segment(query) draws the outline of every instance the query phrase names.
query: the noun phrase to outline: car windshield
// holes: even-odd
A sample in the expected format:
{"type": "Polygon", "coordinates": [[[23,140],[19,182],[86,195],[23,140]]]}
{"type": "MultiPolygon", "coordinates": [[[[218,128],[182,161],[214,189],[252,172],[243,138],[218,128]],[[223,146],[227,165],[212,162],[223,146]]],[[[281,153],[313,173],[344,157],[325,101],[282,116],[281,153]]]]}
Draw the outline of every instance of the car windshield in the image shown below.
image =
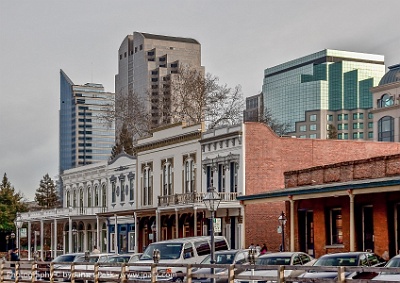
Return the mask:
{"type": "Polygon", "coordinates": [[[132,255],[128,262],[131,263],[138,261],[140,256],[138,255],[134,255],[133,257],[132,255]]]}
{"type": "Polygon", "coordinates": [[[148,260],[153,258],[153,251],[157,248],[160,252],[160,259],[177,259],[180,257],[182,249],[182,243],[156,243],[149,245],[145,250],[143,254],[140,258],[140,260],[148,260]]]}
{"type": "Polygon", "coordinates": [[[287,256],[286,257],[282,256],[271,256],[269,257],[261,257],[256,259],[256,264],[259,265],[290,265],[291,261],[291,257],[287,256]]]}
{"type": "MultiPolygon", "coordinates": [[[[385,267],[400,267],[400,257],[396,258],[393,258],[387,263],[385,267]]],[[[397,272],[382,272],[379,274],[400,274],[397,272]]]]}
{"type": "Polygon", "coordinates": [[[319,258],[315,263],[314,266],[357,266],[358,264],[358,259],[357,255],[347,255],[349,256],[343,255],[345,256],[328,256],[319,258]]]}
{"type": "Polygon", "coordinates": [[[75,258],[75,255],[63,255],[58,257],[57,257],[52,261],[56,263],[69,262],[73,262],[75,258]]]}

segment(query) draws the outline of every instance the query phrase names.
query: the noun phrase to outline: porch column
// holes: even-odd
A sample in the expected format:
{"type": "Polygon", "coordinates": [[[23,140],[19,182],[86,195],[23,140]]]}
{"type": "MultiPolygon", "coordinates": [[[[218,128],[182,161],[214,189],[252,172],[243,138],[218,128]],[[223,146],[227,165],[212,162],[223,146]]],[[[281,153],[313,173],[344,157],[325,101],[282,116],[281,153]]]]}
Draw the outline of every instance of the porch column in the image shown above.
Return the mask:
{"type": "Polygon", "coordinates": [[[42,219],[40,222],[40,244],[41,248],[40,253],[40,259],[43,260],[44,260],[43,254],[44,244],[43,246],[44,238],[44,223],[42,219]]]}
{"type": "Polygon", "coordinates": [[[72,243],[72,219],[73,218],[69,217],[69,224],[68,239],[69,248],[68,246],[68,252],[71,253],[73,252],[72,247],[73,246],[72,243]]]}
{"type": "Polygon", "coordinates": [[[115,227],[114,228],[114,250],[115,254],[118,254],[118,229],[117,220],[117,216],[118,215],[114,214],[115,227]]]}
{"type": "Polygon", "coordinates": [[[294,222],[295,216],[295,212],[294,203],[295,203],[291,196],[289,197],[290,201],[290,251],[295,251],[295,220],[294,222]]]}
{"type": "Polygon", "coordinates": [[[28,225],[28,260],[31,260],[31,223],[29,220],[28,225]]]}
{"type": "Polygon", "coordinates": [[[160,213],[157,208],[156,211],[156,237],[155,241],[157,242],[159,241],[161,237],[160,236],[161,232],[160,228],[161,230],[160,219],[161,219],[160,217],[160,213]]]}
{"type": "Polygon", "coordinates": [[[102,250],[102,246],[100,242],[100,223],[98,215],[96,215],[96,245],[98,249],[102,252],[103,252],[102,250]]]}
{"type": "Polygon", "coordinates": [[[134,232],[135,241],[134,252],[137,253],[138,251],[138,234],[137,236],[138,231],[137,227],[138,227],[137,217],[137,213],[135,211],[134,213],[134,219],[135,227],[134,225],[135,233],[134,232]]]}
{"type": "Polygon", "coordinates": [[[54,232],[53,236],[54,234],[53,243],[54,243],[53,248],[53,258],[57,257],[57,219],[54,219],[53,228],[54,226],[54,232]]]}
{"type": "Polygon", "coordinates": [[[355,229],[354,210],[354,197],[352,190],[348,190],[348,192],[350,200],[350,230],[350,252],[355,251],[355,229]]]}
{"type": "Polygon", "coordinates": [[[197,236],[197,208],[198,207],[194,206],[194,236],[197,236]]]}
{"type": "Polygon", "coordinates": [[[88,248],[88,242],[87,244],[88,236],[87,223],[85,223],[83,233],[83,247],[82,252],[91,251],[90,248],[89,246],[88,248]]]}
{"type": "Polygon", "coordinates": [[[179,224],[178,211],[176,207],[175,210],[175,235],[176,233],[175,238],[179,238],[179,224]]]}

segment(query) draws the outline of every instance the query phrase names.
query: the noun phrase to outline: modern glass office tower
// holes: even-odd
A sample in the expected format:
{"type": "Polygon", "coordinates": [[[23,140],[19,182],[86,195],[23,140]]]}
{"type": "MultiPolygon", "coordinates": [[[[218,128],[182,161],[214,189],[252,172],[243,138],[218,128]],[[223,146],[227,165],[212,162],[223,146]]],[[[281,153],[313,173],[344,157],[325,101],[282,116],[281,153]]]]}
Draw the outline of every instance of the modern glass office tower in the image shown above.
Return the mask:
{"type": "Polygon", "coordinates": [[[108,160],[115,140],[115,128],[114,123],[108,123],[101,119],[102,115],[107,107],[114,104],[114,93],[106,92],[101,84],[87,83],[84,85],[75,85],[67,75],[60,69],[60,110],[59,165],[60,175],[64,170],[100,161],[108,160]]]}
{"type": "Polygon", "coordinates": [[[337,139],[373,139],[373,118],[369,111],[373,106],[371,87],[376,86],[385,73],[384,56],[326,49],[322,51],[269,68],[264,71],[263,92],[265,108],[269,110],[274,118],[281,122],[289,125],[292,131],[290,135],[302,138],[328,138],[332,132],[337,131],[337,139]]]}

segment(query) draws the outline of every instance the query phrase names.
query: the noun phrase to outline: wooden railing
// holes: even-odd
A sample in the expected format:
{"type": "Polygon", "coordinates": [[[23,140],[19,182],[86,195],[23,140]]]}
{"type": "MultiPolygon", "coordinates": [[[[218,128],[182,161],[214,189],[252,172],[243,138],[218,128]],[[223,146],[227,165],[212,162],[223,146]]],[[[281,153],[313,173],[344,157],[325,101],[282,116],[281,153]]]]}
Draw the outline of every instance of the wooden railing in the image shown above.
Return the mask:
{"type": "MultiPolygon", "coordinates": [[[[200,193],[195,192],[191,193],[177,194],[162,196],[158,196],[158,206],[165,206],[178,205],[187,204],[202,203],[205,195],[205,193],[200,193]]],[[[221,201],[226,202],[230,202],[237,201],[237,196],[240,195],[236,192],[219,192],[220,198],[221,196],[221,201]]]]}
{"type": "MultiPolygon", "coordinates": [[[[215,275],[211,273],[196,274],[197,277],[206,278],[211,278],[226,279],[228,283],[233,283],[239,281],[258,283],[257,281],[261,281],[265,282],[269,281],[281,283],[286,282],[337,282],[342,283],[346,282],[359,283],[371,282],[371,279],[346,279],[345,274],[349,272],[358,272],[358,274],[376,274],[383,271],[400,274],[400,268],[370,267],[355,267],[341,266],[337,267],[305,266],[298,265],[294,266],[278,266],[211,264],[171,264],[161,263],[157,264],[151,263],[128,263],[108,265],[104,263],[60,263],[23,261],[15,263],[15,279],[11,278],[12,272],[10,262],[0,261],[0,282],[30,282],[30,283],[64,281],[76,282],[89,281],[96,283],[105,282],[138,283],[138,282],[149,283],[154,283],[167,280],[172,281],[178,278],[188,283],[192,283],[193,277],[192,268],[226,268],[227,272],[222,275],[221,274],[215,275]],[[337,273],[334,279],[303,278],[297,277],[285,276],[285,270],[296,271],[301,271],[298,274],[311,270],[318,272],[328,271],[337,273]],[[242,275],[237,271],[250,270],[261,270],[259,269],[277,271],[275,276],[242,275]],[[179,268],[184,272],[172,273],[165,273],[166,268],[179,268]],[[113,266],[113,270],[108,269],[107,274],[102,272],[102,268],[113,266]],[[147,271],[134,271],[136,266],[147,271]]],[[[387,281],[372,281],[375,283],[382,283],[387,281]]]]}

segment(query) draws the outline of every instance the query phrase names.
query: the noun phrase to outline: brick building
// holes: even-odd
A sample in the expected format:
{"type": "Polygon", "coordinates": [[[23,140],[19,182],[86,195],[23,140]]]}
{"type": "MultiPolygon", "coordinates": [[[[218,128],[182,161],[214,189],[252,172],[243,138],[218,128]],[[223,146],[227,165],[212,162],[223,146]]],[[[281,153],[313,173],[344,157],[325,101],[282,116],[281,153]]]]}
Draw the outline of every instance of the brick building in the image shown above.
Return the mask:
{"type": "MultiPolygon", "coordinates": [[[[285,209],[284,202],[290,202],[289,193],[270,198],[269,193],[273,191],[284,191],[285,185],[284,172],[337,163],[400,153],[400,144],[396,143],[357,141],[333,140],[301,139],[279,137],[264,124],[250,122],[245,124],[245,181],[246,195],[239,198],[245,206],[245,230],[246,245],[252,243],[266,243],[270,250],[278,250],[281,240],[281,235],[277,233],[279,214],[285,209]]],[[[293,227],[290,223],[291,216],[287,214],[289,220],[284,231],[289,234],[289,229],[294,233],[293,227]]],[[[314,251],[314,246],[310,252],[307,246],[305,251],[318,256],[322,251],[314,251]]],[[[290,249],[299,249],[300,247],[290,243],[290,249]]],[[[321,202],[314,200],[308,200],[309,203],[319,202],[315,204],[321,206],[321,202]]],[[[312,184],[317,180],[311,179],[312,184]]],[[[288,236],[285,240],[288,244],[288,236]]],[[[294,209],[290,213],[294,213],[294,209]]]]}

